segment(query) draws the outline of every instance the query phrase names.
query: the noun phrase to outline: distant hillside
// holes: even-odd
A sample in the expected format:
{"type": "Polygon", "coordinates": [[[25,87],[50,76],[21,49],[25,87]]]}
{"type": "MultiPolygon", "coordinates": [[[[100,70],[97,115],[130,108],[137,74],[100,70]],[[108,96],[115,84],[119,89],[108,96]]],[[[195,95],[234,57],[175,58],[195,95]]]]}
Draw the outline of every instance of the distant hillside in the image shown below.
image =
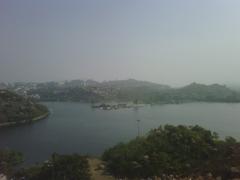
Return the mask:
{"type": "MultiPolygon", "coordinates": [[[[40,100],[45,101],[69,101],[92,102],[115,101],[121,101],[140,103],[175,103],[194,102],[198,101],[209,102],[240,102],[240,91],[236,91],[227,87],[227,86],[216,84],[208,85],[193,83],[187,86],[179,88],[171,88],[170,86],[144,81],[140,81],[133,79],[129,79],[127,80],[123,80],[109,81],[99,82],[92,80],[82,81],[84,80],[77,80],[61,82],[62,83],[55,82],[39,83],[34,86],[27,85],[27,95],[32,96],[40,97],[40,100]]],[[[24,90],[24,86],[22,84],[20,88],[14,87],[17,89],[24,90]]]]}
{"type": "Polygon", "coordinates": [[[59,86],[49,88],[49,87],[45,86],[47,87],[40,87],[36,89],[33,89],[28,91],[28,95],[34,95],[36,94],[40,96],[40,100],[43,101],[69,101],[84,102],[101,101],[104,99],[101,93],[99,92],[98,92],[96,88],[88,87],[57,87],[59,86]]]}
{"type": "Polygon", "coordinates": [[[124,80],[110,81],[99,82],[91,80],[84,81],[80,80],[67,81],[63,83],[59,84],[52,82],[38,84],[36,88],[28,91],[28,95],[38,94],[43,101],[77,101],[88,102],[111,101],[132,101],[136,99],[143,101],[148,99],[150,94],[165,90],[170,89],[170,87],[165,85],[158,84],[150,82],[134,80],[133,78],[128,80],[124,80]]]}
{"type": "Polygon", "coordinates": [[[230,83],[226,85],[228,86],[228,87],[233,90],[240,92],[240,85],[236,83],[237,84],[231,83],[230,83]]]}
{"type": "Polygon", "coordinates": [[[172,89],[168,91],[166,91],[162,93],[158,93],[154,99],[159,102],[164,102],[179,103],[191,101],[192,102],[198,101],[209,102],[240,102],[240,93],[233,90],[224,85],[215,84],[211,85],[206,85],[194,83],[193,83],[189,85],[181,88],[176,89],[172,89]]]}
{"type": "Polygon", "coordinates": [[[179,92],[189,98],[199,100],[203,99],[208,100],[227,100],[225,99],[233,100],[237,98],[237,93],[226,86],[217,84],[210,85],[206,85],[194,83],[191,84],[180,89],[179,88],[179,92]]]}
{"type": "Polygon", "coordinates": [[[123,89],[125,88],[130,89],[128,88],[133,88],[146,87],[158,90],[166,90],[170,88],[170,86],[154,83],[146,81],[141,81],[133,79],[130,79],[126,80],[122,80],[110,81],[106,81],[101,83],[102,86],[106,86],[110,87],[123,89]]]}
{"type": "Polygon", "coordinates": [[[30,121],[36,120],[42,116],[46,115],[48,113],[48,109],[44,106],[39,104],[37,104],[28,99],[26,99],[12,92],[5,90],[0,90],[0,126],[7,125],[15,124],[17,123],[32,122],[30,121]]]}

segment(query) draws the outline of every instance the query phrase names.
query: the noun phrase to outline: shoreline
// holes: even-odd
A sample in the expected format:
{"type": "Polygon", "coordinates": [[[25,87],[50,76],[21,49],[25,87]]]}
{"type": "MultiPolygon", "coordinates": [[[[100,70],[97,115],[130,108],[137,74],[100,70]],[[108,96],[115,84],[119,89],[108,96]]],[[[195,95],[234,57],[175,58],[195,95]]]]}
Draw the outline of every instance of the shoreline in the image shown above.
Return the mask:
{"type": "Polygon", "coordinates": [[[18,122],[12,122],[0,123],[0,128],[4,127],[8,127],[12,126],[25,124],[34,122],[47,118],[50,114],[50,112],[46,112],[48,113],[44,113],[44,114],[37,117],[35,117],[30,120],[22,120],[18,122]]]}

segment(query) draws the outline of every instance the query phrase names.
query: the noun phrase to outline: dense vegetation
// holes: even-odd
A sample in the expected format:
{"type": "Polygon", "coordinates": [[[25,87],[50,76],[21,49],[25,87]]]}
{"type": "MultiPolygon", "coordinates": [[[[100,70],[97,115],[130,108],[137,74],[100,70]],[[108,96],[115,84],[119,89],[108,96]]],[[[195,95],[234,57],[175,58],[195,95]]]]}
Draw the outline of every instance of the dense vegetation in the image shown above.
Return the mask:
{"type": "Polygon", "coordinates": [[[23,162],[23,155],[21,153],[6,149],[2,150],[0,150],[0,174],[11,175],[15,172],[15,167],[23,162]]]}
{"type": "Polygon", "coordinates": [[[0,150],[0,174],[4,174],[13,179],[18,180],[26,179],[27,180],[79,180],[81,179],[86,180],[90,179],[89,165],[86,157],[75,154],[71,155],[65,155],[53,154],[49,160],[44,163],[35,165],[28,168],[20,169],[16,168],[23,160],[23,156],[19,153],[8,150],[0,150]]]}
{"type": "Polygon", "coordinates": [[[42,164],[36,165],[26,169],[23,169],[14,174],[14,178],[18,179],[37,180],[79,180],[83,179],[84,180],[88,180],[90,179],[90,175],[88,161],[86,157],[75,154],[71,155],[60,155],[55,153],[52,156],[48,161],[42,164]]]}
{"type": "Polygon", "coordinates": [[[93,81],[87,81],[85,82],[80,80],[70,81],[63,84],[53,83],[55,82],[38,84],[36,88],[29,91],[29,95],[40,94],[41,100],[52,101],[81,101],[88,102],[111,101],[132,101],[143,103],[174,103],[193,102],[197,101],[214,102],[240,102],[240,93],[236,91],[232,90],[225,86],[216,84],[210,85],[205,85],[194,83],[191,84],[182,88],[171,88],[168,86],[149,82],[141,81],[130,79],[131,80],[110,81],[101,83],[93,81]]]}
{"type": "Polygon", "coordinates": [[[210,172],[216,175],[220,175],[224,177],[228,176],[231,170],[232,166],[239,165],[239,145],[236,140],[230,137],[225,140],[219,140],[217,134],[197,126],[188,127],[184,126],[176,126],[167,125],[164,127],[160,127],[151,131],[146,137],[139,137],[125,144],[121,143],[105,151],[102,158],[107,162],[107,170],[117,177],[140,178],[152,177],[156,176],[160,177],[164,174],[182,175],[185,176],[195,174],[205,174],[210,172]]]}
{"type": "Polygon", "coordinates": [[[96,102],[104,100],[103,96],[96,93],[91,89],[87,88],[77,87],[53,87],[40,87],[40,88],[33,90],[29,91],[29,94],[36,94],[40,95],[41,99],[41,101],[69,101],[88,102],[92,102],[92,101],[96,102]]]}
{"type": "Polygon", "coordinates": [[[194,83],[191,84],[182,88],[177,89],[173,89],[160,93],[155,94],[155,95],[156,96],[151,99],[154,100],[158,102],[162,101],[163,102],[173,103],[192,102],[202,101],[205,102],[240,102],[240,93],[232,90],[227,87],[223,85],[214,84],[212,85],[205,85],[194,83]]]}
{"type": "Polygon", "coordinates": [[[44,106],[39,104],[34,103],[32,100],[25,98],[14,93],[6,90],[0,90],[0,124],[5,123],[10,123],[12,122],[19,123],[22,121],[30,122],[35,118],[47,113],[48,109],[44,106]]]}

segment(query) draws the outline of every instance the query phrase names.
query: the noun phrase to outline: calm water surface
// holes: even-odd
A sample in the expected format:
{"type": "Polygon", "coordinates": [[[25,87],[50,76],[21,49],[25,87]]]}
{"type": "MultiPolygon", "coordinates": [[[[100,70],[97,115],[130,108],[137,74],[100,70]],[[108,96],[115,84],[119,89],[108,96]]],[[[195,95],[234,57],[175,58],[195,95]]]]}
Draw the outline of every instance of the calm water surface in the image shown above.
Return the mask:
{"type": "Polygon", "coordinates": [[[61,102],[49,102],[44,104],[48,106],[52,113],[49,118],[40,121],[30,125],[24,125],[16,127],[6,128],[0,129],[0,148],[8,148],[20,151],[25,155],[26,163],[29,164],[46,160],[53,152],[64,153],[77,153],[93,155],[100,155],[105,149],[114,145],[119,142],[125,142],[137,136],[137,119],[141,120],[140,124],[141,134],[144,134],[151,129],[166,124],[170,124],[179,125],[177,124],[193,125],[197,124],[219,133],[221,137],[228,136],[233,136],[240,139],[240,104],[208,103],[193,103],[177,105],[147,106],[137,109],[124,109],[109,111],[97,110],[92,109],[89,104],[61,102]]]}

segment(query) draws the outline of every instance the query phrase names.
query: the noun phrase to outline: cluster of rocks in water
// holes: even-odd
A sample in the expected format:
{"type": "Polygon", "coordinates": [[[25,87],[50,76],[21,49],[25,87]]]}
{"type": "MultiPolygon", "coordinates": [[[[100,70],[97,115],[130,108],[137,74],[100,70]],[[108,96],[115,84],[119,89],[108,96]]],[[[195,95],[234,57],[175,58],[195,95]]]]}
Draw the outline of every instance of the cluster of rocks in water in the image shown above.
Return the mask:
{"type": "Polygon", "coordinates": [[[137,108],[141,106],[142,105],[131,105],[123,103],[115,104],[109,104],[101,103],[103,104],[96,105],[92,105],[92,108],[96,109],[107,110],[115,110],[120,109],[133,108],[137,108]]]}

